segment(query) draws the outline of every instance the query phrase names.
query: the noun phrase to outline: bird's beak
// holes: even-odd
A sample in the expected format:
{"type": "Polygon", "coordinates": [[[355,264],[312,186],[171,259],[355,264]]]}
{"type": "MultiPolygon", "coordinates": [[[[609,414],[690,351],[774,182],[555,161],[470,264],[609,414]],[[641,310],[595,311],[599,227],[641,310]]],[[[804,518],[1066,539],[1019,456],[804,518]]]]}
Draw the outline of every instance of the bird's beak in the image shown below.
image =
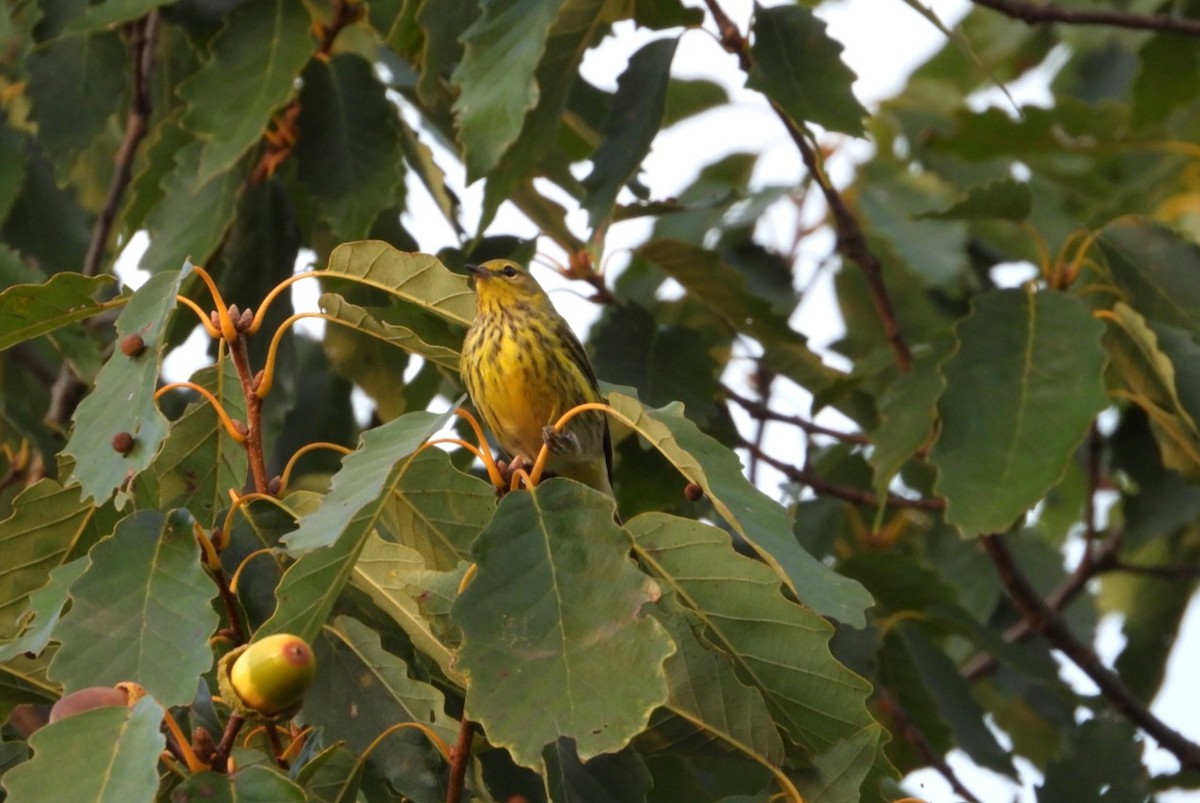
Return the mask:
{"type": "Polygon", "coordinates": [[[467,264],[463,266],[477,281],[487,279],[491,275],[489,271],[481,266],[472,264],[467,264]]]}

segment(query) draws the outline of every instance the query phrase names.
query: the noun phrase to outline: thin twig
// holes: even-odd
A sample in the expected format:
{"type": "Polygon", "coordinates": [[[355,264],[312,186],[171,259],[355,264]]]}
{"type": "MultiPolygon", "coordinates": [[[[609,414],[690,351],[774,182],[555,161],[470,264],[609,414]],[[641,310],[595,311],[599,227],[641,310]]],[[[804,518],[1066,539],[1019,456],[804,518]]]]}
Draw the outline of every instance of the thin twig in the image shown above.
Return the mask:
{"type": "MultiPolygon", "coordinates": [[[[751,452],[750,463],[748,467],[748,475],[751,483],[757,485],[757,480],[759,464],[759,456],[765,436],[766,426],[769,419],[767,416],[758,416],[756,423],[754,436],[752,441],[756,449],[751,452]]],[[[769,410],[769,402],[772,383],[774,379],[774,374],[760,366],[754,375],[754,382],[759,392],[760,398],[757,404],[763,409],[769,410]]]]}
{"type": "Polygon", "coordinates": [[[1200,37],[1200,20],[1168,15],[1139,13],[1104,9],[1069,8],[1050,3],[1033,3],[1026,0],[973,0],[974,3],[1031,25],[1051,23],[1062,23],[1074,25],[1100,25],[1140,30],[1146,30],[1200,37]]]}
{"type": "Polygon", "coordinates": [[[1106,569],[1109,571],[1135,574],[1167,580],[1190,579],[1200,578],[1200,566],[1194,565],[1160,565],[1156,566],[1131,564],[1120,561],[1115,561],[1106,569]]]}
{"type": "Polygon", "coordinates": [[[240,333],[236,340],[230,344],[230,352],[239,378],[247,409],[247,429],[245,445],[255,489],[257,493],[267,494],[269,479],[267,475],[263,445],[262,418],[263,399],[255,392],[257,380],[250,368],[245,336],[240,333]]]}
{"type": "MultiPolygon", "coordinates": [[[[1088,561],[1081,561],[1075,570],[1045,597],[1045,605],[1054,611],[1061,611],[1068,606],[1096,575],[1110,569],[1115,563],[1122,541],[1121,533],[1117,532],[1102,541],[1094,548],[1088,561]]],[[[968,680],[975,680],[995,670],[1000,662],[994,655],[982,654],[963,665],[961,675],[968,680]]],[[[1007,629],[1002,636],[1006,643],[1015,643],[1029,636],[1034,631],[1028,619],[1022,618],[1007,629]]]]}
{"type": "Polygon", "coordinates": [[[446,799],[447,803],[460,803],[465,787],[466,772],[471,752],[470,748],[476,724],[464,716],[461,720],[457,743],[452,753],[446,799]]]}
{"type": "MultiPolygon", "coordinates": [[[[775,101],[770,101],[771,107],[783,124],[799,151],[806,168],[821,192],[832,217],[837,240],[838,251],[861,268],[886,339],[893,351],[900,372],[908,374],[912,369],[912,356],[901,329],[882,275],[882,263],[869,246],[861,226],[830,179],[825,173],[816,152],[800,122],[794,120],[775,101]]],[[[753,66],[749,42],[715,0],[704,0],[717,25],[720,43],[725,50],[737,56],[740,68],[748,74],[753,66]]]]}
{"type": "MultiPolygon", "coordinates": [[[[818,476],[809,469],[803,469],[771,456],[761,450],[757,450],[759,459],[777,469],[791,480],[807,486],[819,495],[836,497],[867,508],[877,508],[881,503],[880,497],[867,489],[833,483],[818,476]]],[[[907,498],[888,492],[882,503],[891,508],[906,508],[931,511],[938,511],[945,509],[945,501],[940,498],[907,498]]],[[[744,439],[740,439],[739,445],[754,454],[755,448],[752,443],[744,439]]]]}
{"type": "Polygon", "coordinates": [[[1159,719],[1148,708],[1123,682],[1116,673],[1106,667],[1092,649],[1077,639],[1061,617],[1043,601],[1013,560],[1000,535],[987,535],[979,540],[992,561],[1009,595],[1033,630],[1044,636],[1051,644],[1084,672],[1119,713],[1154,739],[1178,759],[1183,769],[1200,771],[1200,745],[1191,741],[1159,719]]]}
{"type": "Polygon", "coordinates": [[[882,689],[877,689],[876,704],[895,723],[894,733],[911,745],[927,764],[942,774],[957,795],[967,803],[980,803],[979,799],[970,792],[944,758],[935,751],[921,730],[895,698],[882,689]]]}
{"type": "Polygon", "coordinates": [[[242,627],[241,620],[240,605],[236,595],[231,589],[223,570],[218,566],[209,570],[217,587],[224,606],[229,624],[229,635],[236,645],[241,645],[246,643],[245,633],[242,627]]]}
{"type": "Polygon", "coordinates": [[[246,721],[245,717],[236,713],[232,713],[228,721],[220,742],[217,746],[213,760],[213,769],[219,772],[225,772],[227,768],[227,760],[232,750],[238,733],[246,721]]]}
{"type": "Polygon", "coordinates": [[[744,397],[727,386],[723,386],[722,391],[726,396],[748,412],[752,417],[762,420],[771,420],[794,425],[810,435],[823,435],[845,442],[867,445],[871,442],[869,437],[862,433],[846,432],[822,426],[802,417],[781,413],[771,409],[765,403],[744,397]]]}

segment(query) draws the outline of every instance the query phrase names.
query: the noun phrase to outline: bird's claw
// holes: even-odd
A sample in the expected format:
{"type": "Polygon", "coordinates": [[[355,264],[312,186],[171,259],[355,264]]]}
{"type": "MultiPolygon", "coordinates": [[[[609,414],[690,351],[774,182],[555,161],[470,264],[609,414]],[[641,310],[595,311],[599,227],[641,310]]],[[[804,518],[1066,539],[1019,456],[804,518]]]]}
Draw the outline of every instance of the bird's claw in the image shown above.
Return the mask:
{"type": "Polygon", "coordinates": [[[542,434],[543,440],[550,452],[557,455],[578,453],[579,449],[578,438],[569,429],[558,432],[548,425],[543,427],[542,434]]]}

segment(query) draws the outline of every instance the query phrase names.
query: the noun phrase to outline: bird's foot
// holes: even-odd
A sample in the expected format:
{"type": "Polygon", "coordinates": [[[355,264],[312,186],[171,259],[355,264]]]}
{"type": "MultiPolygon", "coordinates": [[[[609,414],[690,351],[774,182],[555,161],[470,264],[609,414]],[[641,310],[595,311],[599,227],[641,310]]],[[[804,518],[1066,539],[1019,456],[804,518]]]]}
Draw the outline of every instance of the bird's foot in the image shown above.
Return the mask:
{"type": "Polygon", "coordinates": [[[543,427],[542,434],[543,440],[551,453],[557,455],[578,454],[580,447],[578,439],[574,433],[569,430],[564,430],[560,432],[556,432],[553,427],[548,425],[543,427]]]}

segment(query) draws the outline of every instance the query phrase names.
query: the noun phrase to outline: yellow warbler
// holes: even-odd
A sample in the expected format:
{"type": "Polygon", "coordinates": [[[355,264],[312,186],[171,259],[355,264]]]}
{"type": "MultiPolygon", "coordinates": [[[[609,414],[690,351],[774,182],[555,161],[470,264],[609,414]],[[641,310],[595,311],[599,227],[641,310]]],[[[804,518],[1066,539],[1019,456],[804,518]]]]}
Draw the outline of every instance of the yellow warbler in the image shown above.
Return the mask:
{"type": "Polygon", "coordinates": [[[554,433],[551,427],[563,413],[582,403],[602,401],[593,372],[584,349],[545,292],[523,266],[509,260],[497,259],[467,268],[474,276],[477,295],[476,317],[466,337],[461,357],[461,372],[471,398],[502,448],[513,458],[519,458],[528,466],[534,462],[544,442],[549,448],[547,471],[579,481],[611,495],[611,443],[606,415],[596,410],[574,416],[561,433],[554,433]]]}

